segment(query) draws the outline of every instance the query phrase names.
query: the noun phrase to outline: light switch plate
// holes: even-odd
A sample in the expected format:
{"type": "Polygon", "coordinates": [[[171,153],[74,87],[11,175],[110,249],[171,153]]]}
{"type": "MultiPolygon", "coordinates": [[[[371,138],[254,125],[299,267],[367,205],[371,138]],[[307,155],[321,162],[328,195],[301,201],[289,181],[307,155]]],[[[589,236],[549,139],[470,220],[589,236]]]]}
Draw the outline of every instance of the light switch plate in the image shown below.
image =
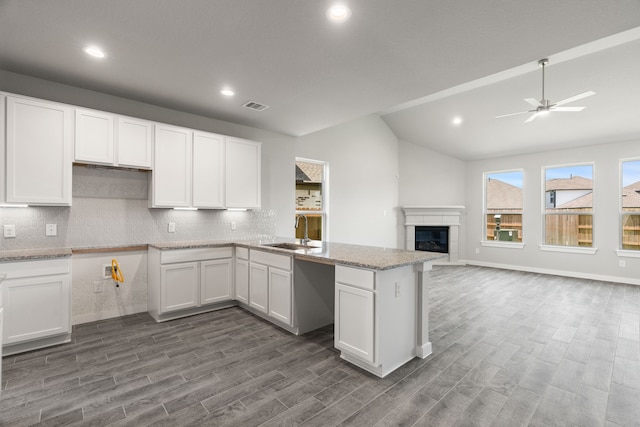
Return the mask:
{"type": "Polygon", "coordinates": [[[16,230],[15,225],[5,225],[3,226],[4,238],[15,238],[16,236],[16,230]]]}

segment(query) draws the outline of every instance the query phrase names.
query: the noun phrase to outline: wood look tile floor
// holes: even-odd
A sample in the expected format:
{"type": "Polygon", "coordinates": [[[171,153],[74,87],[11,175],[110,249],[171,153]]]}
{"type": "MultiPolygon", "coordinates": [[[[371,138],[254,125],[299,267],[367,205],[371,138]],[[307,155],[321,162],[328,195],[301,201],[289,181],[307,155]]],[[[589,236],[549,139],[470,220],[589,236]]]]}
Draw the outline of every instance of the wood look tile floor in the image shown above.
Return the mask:
{"type": "Polygon", "coordinates": [[[145,314],[75,326],[71,344],[4,357],[0,425],[183,426],[522,426],[640,426],[640,287],[477,267],[438,267],[430,273],[430,331],[435,354],[424,360],[415,359],[382,380],[342,361],[333,347],[332,326],[297,338],[238,308],[229,309],[158,324],[145,314]]]}

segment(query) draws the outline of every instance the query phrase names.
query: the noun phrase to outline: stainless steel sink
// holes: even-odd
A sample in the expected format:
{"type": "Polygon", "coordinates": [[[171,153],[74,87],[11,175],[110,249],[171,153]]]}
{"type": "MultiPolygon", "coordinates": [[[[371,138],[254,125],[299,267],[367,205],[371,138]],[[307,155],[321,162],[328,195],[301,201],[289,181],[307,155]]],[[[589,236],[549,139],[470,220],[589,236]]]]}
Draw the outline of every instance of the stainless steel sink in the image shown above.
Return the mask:
{"type": "Polygon", "coordinates": [[[306,245],[293,243],[277,243],[275,244],[267,244],[263,246],[265,246],[282,249],[290,250],[294,251],[301,250],[308,250],[321,249],[321,247],[314,246],[310,245],[306,245]]]}

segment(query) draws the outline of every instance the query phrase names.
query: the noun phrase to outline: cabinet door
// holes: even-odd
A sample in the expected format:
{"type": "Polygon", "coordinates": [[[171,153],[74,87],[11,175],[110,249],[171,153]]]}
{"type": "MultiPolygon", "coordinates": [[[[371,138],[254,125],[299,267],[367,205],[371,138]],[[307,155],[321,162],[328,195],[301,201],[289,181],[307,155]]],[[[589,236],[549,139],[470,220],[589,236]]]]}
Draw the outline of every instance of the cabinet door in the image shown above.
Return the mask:
{"type": "Polygon", "coordinates": [[[226,141],[226,189],[225,196],[226,200],[225,205],[228,208],[260,208],[261,202],[261,144],[256,142],[236,138],[228,137],[226,141]]]}
{"type": "Polygon", "coordinates": [[[267,313],[268,301],[268,270],[267,266],[260,264],[250,263],[249,297],[249,305],[254,308],[262,312],[267,313]]]}
{"type": "Polygon", "coordinates": [[[69,275],[54,275],[11,280],[7,280],[3,283],[4,325],[4,344],[12,344],[66,333],[70,333],[70,280],[69,275]]]}
{"type": "Polygon", "coordinates": [[[193,198],[192,203],[194,207],[203,208],[224,208],[224,136],[201,132],[194,132],[193,145],[193,178],[192,182],[193,188],[192,192],[193,198]]]}
{"type": "Polygon", "coordinates": [[[235,299],[246,304],[250,303],[249,302],[249,262],[246,260],[236,259],[235,264],[235,299]]]}
{"type": "Polygon", "coordinates": [[[117,165],[148,169],[152,168],[153,127],[151,122],[149,122],[128,117],[118,116],[116,120],[117,155],[116,160],[117,165]]]}
{"type": "Polygon", "coordinates": [[[7,97],[6,126],[6,197],[8,202],[36,205],[51,205],[70,206],[72,200],[71,183],[73,151],[73,110],[63,105],[22,98],[7,97]]]}
{"type": "Polygon", "coordinates": [[[223,301],[227,301],[232,299],[232,259],[220,259],[200,262],[200,304],[206,304],[223,301]]]}
{"type": "Polygon", "coordinates": [[[114,116],[110,114],[91,110],[75,109],[75,161],[111,165],[114,163],[114,116]]]}
{"type": "Polygon", "coordinates": [[[292,276],[290,271],[286,271],[271,267],[268,270],[269,285],[268,314],[275,319],[288,325],[292,326],[292,276]]]}
{"type": "Polygon", "coordinates": [[[161,268],[160,288],[161,292],[160,311],[164,313],[198,306],[198,262],[190,262],[177,264],[163,265],[161,268]]]}
{"type": "Polygon", "coordinates": [[[6,136],[5,127],[6,96],[0,94],[0,204],[6,204],[6,184],[5,180],[6,176],[5,169],[6,162],[5,161],[6,136]]]}
{"type": "Polygon", "coordinates": [[[336,283],[335,312],[335,328],[334,333],[335,347],[371,363],[375,362],[374,347],[375,320],[374,315],[374,292],[336,283]]]}
{"type": "Polygon", "coordinates": [[[155,125],[154,163],[152,193],[152,207],[189,207],[191,203],[191,166],[192,132],[188,129],[162,125],[155,125]]]}

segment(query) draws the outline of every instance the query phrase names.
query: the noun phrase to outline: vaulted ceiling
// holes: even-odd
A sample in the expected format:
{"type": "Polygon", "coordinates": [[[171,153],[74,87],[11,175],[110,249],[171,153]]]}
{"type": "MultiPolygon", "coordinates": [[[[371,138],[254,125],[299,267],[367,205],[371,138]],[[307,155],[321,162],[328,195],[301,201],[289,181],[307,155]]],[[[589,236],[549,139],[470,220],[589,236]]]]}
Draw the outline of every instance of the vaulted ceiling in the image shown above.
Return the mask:
{"type": "Polygon", "coordinates": [[[59,82],[192,113],[300,137],[369,114],[380,114],[399,138],[463,159],[476,159],[640,137],[640,122],[637,118],[640,78],[640,3],[636,0],[539,0],[481,1],[407,0],[343,0],[353,12],[350,21],[340,24],[329,22],[324,15],[331,2],[323,0],[108,0],[1,0],[0,5],[0,69],[59,82]],[[555,113],[525,124],[526,115],[495,119],[496,115],[529,109],[523,98],[540,98],[541,84],[537,60],[548,56],[551,62],[546,72],[546,97],[555,101],[592,89],[597,94],[574,104],[588,107],[580,113],[555,113]],[[81,49],[90,44],[100,45],[108,55],[100,61],[85,55],[81,49]],[[248,100],[270,106],[260,112],[241,107],[248,100]],[[237,95],[229,98],[220,95],[222,87],[233,87],[237,95]],[[463,118],[459,126],[450,124],[454,115],[463,118]]]}

